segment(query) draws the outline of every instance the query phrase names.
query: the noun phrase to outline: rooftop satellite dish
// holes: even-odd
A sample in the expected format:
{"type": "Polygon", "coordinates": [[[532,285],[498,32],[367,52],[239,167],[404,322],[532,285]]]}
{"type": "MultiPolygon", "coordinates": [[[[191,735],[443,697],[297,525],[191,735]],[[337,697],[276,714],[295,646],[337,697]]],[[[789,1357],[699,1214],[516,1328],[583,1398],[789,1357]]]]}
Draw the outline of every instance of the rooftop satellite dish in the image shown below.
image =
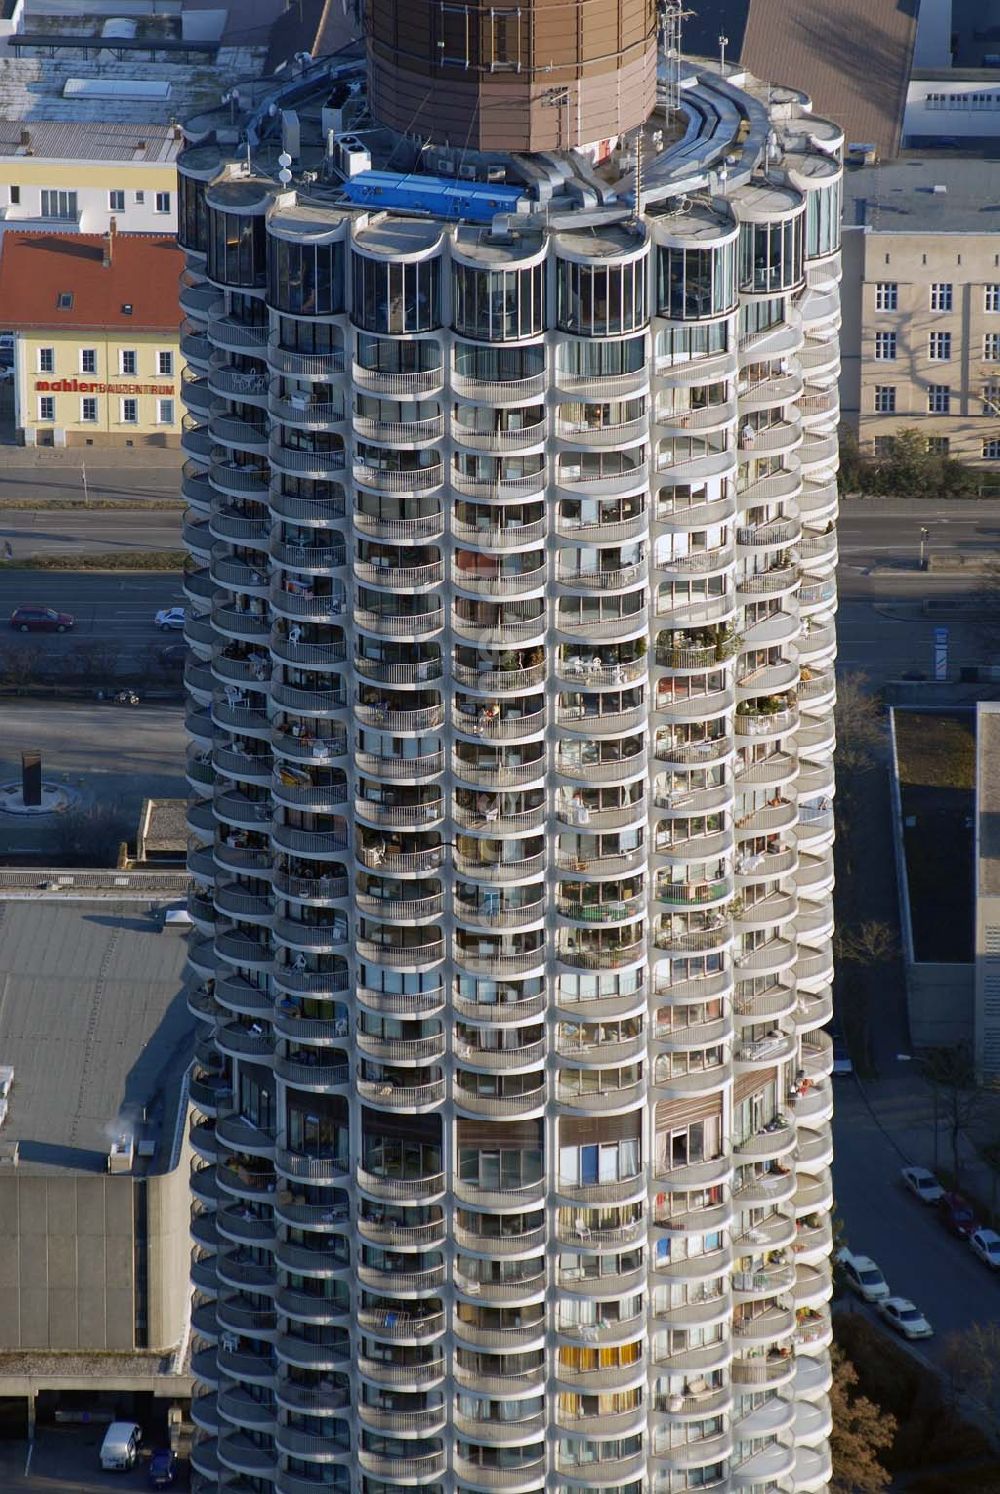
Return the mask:
{"type": "Polygon", "coordinates": [[[286,169],[290,167],[292,162],[292,156],[286,151],[282,151],[278,158],[279,167],[286,169]]]}
{"type": "Polygon", "coordinates": [[[288,167],[283,167],[278,174],[279,180],[283,185],[287,185],[292,180],[292,173],[288,167]]]}

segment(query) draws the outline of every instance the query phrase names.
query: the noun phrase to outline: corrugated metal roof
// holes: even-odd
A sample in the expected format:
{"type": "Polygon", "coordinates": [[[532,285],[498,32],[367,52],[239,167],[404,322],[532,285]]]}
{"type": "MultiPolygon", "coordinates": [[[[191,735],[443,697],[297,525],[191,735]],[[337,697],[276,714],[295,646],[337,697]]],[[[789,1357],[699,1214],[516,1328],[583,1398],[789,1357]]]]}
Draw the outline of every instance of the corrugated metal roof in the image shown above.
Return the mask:
{"type": "Polygon", "coordinates": [[[916,28],[916,5],[892,0],[776,0],[752,0],[741,55],[742,64],[762,80],[803,90],[811,96],[817,114],[837,122],[845,131],[848,142],[874,143],[883,159],[897,154],[916,28]]]}
{"type": "Polygon", "coordinates": [[[31,119],[20,123],[0,118],[0,156],[30,156],[35,158],[146,163],[169,163],[174,161],[183,142],[170,125],[145,121],[137,123],[31,119]]]}

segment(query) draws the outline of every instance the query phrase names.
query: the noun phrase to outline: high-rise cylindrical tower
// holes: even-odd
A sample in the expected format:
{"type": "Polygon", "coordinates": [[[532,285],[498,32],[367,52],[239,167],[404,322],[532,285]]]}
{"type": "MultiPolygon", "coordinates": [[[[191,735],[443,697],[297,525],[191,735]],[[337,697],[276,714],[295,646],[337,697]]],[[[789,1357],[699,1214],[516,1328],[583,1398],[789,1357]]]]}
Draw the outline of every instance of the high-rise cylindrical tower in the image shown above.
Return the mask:
{"type": "Polygon", "coordinates": [[[536,152],[587,147],[642,125],[651,114],[656,100],[657,10],[653,0],[529,0],[517,7],[498,7],[475,0],[443,5],[437,0],[372,0],[366,12],[372,114],[381,122],[406,134],[467,150],[536,152]]]}
{"type": "MultiPolygon", "coordinates": [[[[842,137],[796,93],[688,70],[679,118],[651,112],[640,140],[616,140],[637,100],[602,142],[589,135],[588,10],[580,5],[579,126],[542,156],[512,155],[483,122],[481,72],[449,99],[433,54],[384,59],[390,2],[371,11],[377,124],[369,118],[360,66],[334,59],[283,85],[228,147],[205,126],[179,160],[186,404],[191,875],[193,1010],[202,1025],[192,1086],[195,1487],[238,1494],[383,1494],[413,1486],[439,1494],[669,1494],[694,1488],[777,1494],[824,1490],[830,1477],[830,1021],[838,287],[842,137]],[[440,121],[454,104],[481,134],[467,153],[449,125],[407,136],[379,87],[393,65],[425,75],[440,121]]],[[[542,0],[517,15],[539,57],[542,0]]]]}

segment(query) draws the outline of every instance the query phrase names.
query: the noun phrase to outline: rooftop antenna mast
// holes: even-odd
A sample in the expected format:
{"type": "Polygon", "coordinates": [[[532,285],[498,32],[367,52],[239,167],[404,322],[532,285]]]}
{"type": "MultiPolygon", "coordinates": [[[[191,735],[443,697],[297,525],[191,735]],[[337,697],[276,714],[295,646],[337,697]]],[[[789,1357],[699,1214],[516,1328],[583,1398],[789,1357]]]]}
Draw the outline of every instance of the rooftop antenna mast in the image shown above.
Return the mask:
{"type": "Polygon", "coordinates": [[[684,8],[682,0],[664,0],[663,9],[662,40],[663,56],[662,85],[660,97],[668,117],[679,108],[682,47],[682,24],[684,20],[694,15],[694,11],[684,8]]]}

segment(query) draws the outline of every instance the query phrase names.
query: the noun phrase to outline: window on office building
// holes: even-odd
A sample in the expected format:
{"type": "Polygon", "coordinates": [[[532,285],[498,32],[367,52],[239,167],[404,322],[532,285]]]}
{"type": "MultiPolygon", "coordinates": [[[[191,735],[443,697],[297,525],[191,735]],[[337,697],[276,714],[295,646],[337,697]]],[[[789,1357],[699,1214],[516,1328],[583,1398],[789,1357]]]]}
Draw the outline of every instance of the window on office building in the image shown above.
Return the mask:
{"type": "Polygon", "coordinates": [[[894,311],[898,309],[898,284],[894,282],[877,282],[875,288],[875,311],[894,311]]]}
{"type": "Polygon", "coordinates": [[[97,404],[96,398],[88,397],[81,398],[81,422],[96,422],[98,417],[97,404]]]}
{"type": "Polygon", "coordinates": [[[55,418],[55,401],[54,396],[43,395],[38,397],[38,420],[45,422],[52,422],[55,418]]]}
{"type": "Polygon", "coordinates": [[[1000,312],[1000,283],[991,283],[984,286],[984,311],[988,313],[993,313],[1000,312]]]}
{"type": "Polygon", "coordinates": [[[87,374],[96,374],[97,370],[97,350],[92,348],[84,348],[80,350],[80,372],[87,374]]]}
{"type": "Polygon", "coordinates": [[[137,352],[133,349],[122,349],[120,352],[120,374],[134,376],[137,372],[137,352]]]}
{"type": "Polygon", "coordinates": [[[1000,333],[986,333],[984,337],[983,355],[985,360],[990,361],[1000,361],[1000,333]]]}
{"type": "Polygon", "coordinates": [[[896,412],[896,386],[882,386],[876,385],[874,392],[874,409],[875,413],[887,414],[896,412]]]}
{"type": "Polygon", "coordinates": [[[121,402],[121,417],[122,423],[137,423],[138,419],[138,401],[134,398],[123,398],[121,402]]]}
{"type": "Polygon", "coordinates": [[[54,348],[50,347],[40,347],[38,350],[38,371],[41,373],[50,373],[54,372],[55,361],[54,358],[54,348]]]}
{"type": "Polygon", "coordinates": [[[926,449],[929,454],[945,458],[949,457],[950,451],[950,438],[946,436],[929,436],[926,440],[926,449]]]}
{"type": "Polygon", "coordinates": [[[169,214],[171,210],[171,192],[157,192],[155,198],[155,211],[159,214],[169,214]]]}
{"type": "Polygon", "coordinates": [[[934,414],[943,414],[950,413],[950,386],[937,384],[933,384],[928,387],[928,412],[934,414]]]}
{"type": "Polygon", "coordinates": [[[160,398],[157,403],[157,420],[159,424],[174,424],[174,400],[170,398],[160,398]]]}
{"type": "Polygon", "coordinates": [[[983,459],[992,460],[1000,460],[1000,437],[983,438],[982,445],[982,455],[983,459]]]}
{"type": "Polygon", "coordinates": [[[109,211],[114,212],[125,212],[125,194],[124,190],[115,189],[109,191],[108,198],[108,203],[109,211]]]}
{"type": "Polygon", "coordinates": [[[890,361],[896,359],[897,345],[897,336],[895,332],[880,332],[875,334],[874,355],[877,361],[890,361]]]}
{"type": "Polygon", "coordinates": [[[940,282],[931,284],[930,291],[930,310],[941,312],[951,312],[953,305],[953,288],[952,283],[940,282]]]}
{"type": "Polygon", "coordinates": [[[952,348],[952,336],[950,332],[932,332],[929,337],[929,357],[931,361],[950,361],[952,348]]]}
{"type": "Polygon", "coordinates": [[[157,356],[157,372],[159,376],[172,376],[174,369],[174,360],[172,351],[159,350],[157,356]]]}
{"type": "Polygon", "coordinates": [[[21,200],[21,190],[20,185],[11,185],[9,189],[9,200],[11,205],[19,205],[21,200]]]}

